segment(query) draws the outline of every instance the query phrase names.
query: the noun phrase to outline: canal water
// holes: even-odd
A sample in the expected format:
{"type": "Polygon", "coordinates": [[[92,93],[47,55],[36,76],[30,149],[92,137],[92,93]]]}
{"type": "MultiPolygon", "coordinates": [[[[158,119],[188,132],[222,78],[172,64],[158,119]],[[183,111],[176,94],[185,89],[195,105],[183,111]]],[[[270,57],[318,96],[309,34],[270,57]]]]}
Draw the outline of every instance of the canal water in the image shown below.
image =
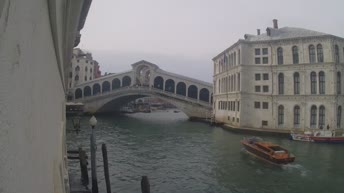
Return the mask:
{"type": "MultiPolygon", "coordinates": [[[[140,184],[141,176],[148,175],[151,186],[151,193],[288,193],[310,192],[315,193],[344,193],[344,145],[319,144],[293,141],[280,137],[262,136],[263,139],[282,145],[291,151],[296,157],[296,162],[282,167],[272,166],[245,153],[239,141],[247,135],[229,132],[218,127],[212,127],[204,123],[190,122],[183,113],[176,113],[172,110],[148,113],[139,113],[122,116],[97,116],[98,124],[95,131],[97,143],[97,169],[100,192],[106,192],[101,151],[101,143],[107,143],[112,193],[140,193],[140,184]]],[[[81,121],[82,130],[77,135],[72,129],[72,123],[69,118],[67,125],[67,143],[68,149],[77,149],[80,145],[87,150],[89,155],[89,143],[90,130],[88,122],[90,117],[83,117],[81,121]]],[[[73,173],[80,174],[78,162],[71,161],[69,166],[73,173]]]]}

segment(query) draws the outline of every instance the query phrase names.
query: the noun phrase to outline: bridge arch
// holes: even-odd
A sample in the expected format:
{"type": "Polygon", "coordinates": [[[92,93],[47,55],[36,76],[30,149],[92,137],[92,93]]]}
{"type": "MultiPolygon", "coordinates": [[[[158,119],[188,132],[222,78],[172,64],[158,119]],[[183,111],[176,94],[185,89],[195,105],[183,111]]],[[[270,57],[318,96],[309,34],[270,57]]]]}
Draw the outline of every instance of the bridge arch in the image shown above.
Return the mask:
{"type": "Polygon", "coordinates": [[[112,90],[119,89],[121,86],[121,81],[117,78],[116,78],[112,80],[112,90]]]}
{"type": "Polygon", "coordinates": [[[196,99],[198,98],[198,88],[194,85],[190,85],[188,88],[188,97],[196,99]]]}
{"type": "Polygon", "coordinates": [[[209,90],[205,88],[202,88],[199,93],[199,99],[202,101],[209,102],[209,90]]]}
{"type": "Polygon", "coordinates": [[[163,90],[164,80],[161,76],[157,76],[156,78],[155,76],[154,83],[154,88],[156,88],[162,90],[163,90]]]}
{"type": "Polygon", "coordinates": [[[186,96],[186,84],[183,82],[179,82],[177,85],[176,94],[186,96]]]}
{"type": "Polygon", "coordinates": [[[78,88],[77,90],[76,88],[75,95],[75,99],[83,98],[82,97],[82,89],[78,88]]]}
{"type": "Polygon", "coordinates": [[[93,86],[93,95],[97,95],[97,94],[101,93],[101,88],[99,83],[95,83],[93,86]]]}
{"type": "Polygon", "coordinates": [[[166,79],[165,86],[165,91],[173,93],[175,93],[175,84],[174,80],[170,79],[168,79],[167,81],[166,79]]]}
{"type": "Polygon", "coordinates": [[[90,86],[85,86],[84,89],[84,97],[92,96],[91,95],[92,91],[90,86]]]}
{"type": "Polygon", "coordinates": [[[122,79],[122,87],[130,86],[131,84],[131,78],[128,76],[124,76],[122,79]]]}
{"type": "Polygon", "coordinates": [[[102,84],[102,93],[107,92],[111,91],[110,90],[110,82],[106,81],[105,80],[102,84]]]}

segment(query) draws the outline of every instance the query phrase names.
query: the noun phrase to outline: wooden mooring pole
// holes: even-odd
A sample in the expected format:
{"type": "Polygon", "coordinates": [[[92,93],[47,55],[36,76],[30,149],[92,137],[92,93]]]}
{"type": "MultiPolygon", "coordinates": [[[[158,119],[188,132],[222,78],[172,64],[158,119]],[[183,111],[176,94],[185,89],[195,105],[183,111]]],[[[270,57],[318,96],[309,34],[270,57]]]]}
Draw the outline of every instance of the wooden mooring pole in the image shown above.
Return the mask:
{"type": "Polygon", "coordinates": [[[142,176],[141,183],[141,192],[144,193],[150,193],[150,186],[149,181],[147,176],[142,176]]]}
{"type": "Polygon", "coordinates": [[[94,136],[94,126],[92,126],[92,131],[90,139],[91,145],[91,166],[92,184],[92,193],[98,193],[98,185],[97,181],[96,164],[96,144],[94,136]]]}
{"type": "Polygon", "coordinates": [[[107,153],[107,149],[106,144],[103,143],[102,146],[103,163],[104,165],[104,174],[105,178],[106,186],[107,193],[111,193],[111,189],[109,175],[108,160],[107,153]]]}
{"type": "Polygon", "coordinates": [[[81,174],[82,184],[85,186],[89,185],[89,179],[87,165],[88,165],[87,160],[87,156],[85,151],[80,147],[79,150],[79,154],[80,164],[81,174]]]}

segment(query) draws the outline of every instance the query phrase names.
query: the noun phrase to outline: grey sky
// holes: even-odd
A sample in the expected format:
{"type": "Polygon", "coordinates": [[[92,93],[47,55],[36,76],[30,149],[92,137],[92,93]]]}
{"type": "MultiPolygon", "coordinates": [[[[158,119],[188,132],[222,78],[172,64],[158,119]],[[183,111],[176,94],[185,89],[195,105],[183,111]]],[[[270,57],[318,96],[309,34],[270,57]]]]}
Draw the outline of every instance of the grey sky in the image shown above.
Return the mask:
{"type": "Polygon", "coordinates": [[[300,27],[344,37],[344,16],[343,12],[344,0],[285,0],[281,1],[273,0],[248,0],[244,1],[220,0],[94,0],[91,7],[85,26],[82,32],[82,39],[79,47],[91,51],[95,59],[100,62],[102,72],[118,72],[129,70],[131,64],[143,59],[156,64],[162,69],[211,82],[213,73],[212,58],[244,36],[245,33],[256,34],[256,29],[260,28],[263,34],[267,26],[272,26],[272,19],[276,18],[279,22],[279,27],[300,27]]]}

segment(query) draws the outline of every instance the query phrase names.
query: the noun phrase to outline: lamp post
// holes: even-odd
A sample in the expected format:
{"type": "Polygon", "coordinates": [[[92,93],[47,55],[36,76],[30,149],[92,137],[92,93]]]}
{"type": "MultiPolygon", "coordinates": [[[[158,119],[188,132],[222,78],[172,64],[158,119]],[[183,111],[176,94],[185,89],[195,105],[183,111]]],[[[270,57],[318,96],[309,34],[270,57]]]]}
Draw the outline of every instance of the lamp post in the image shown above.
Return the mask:
{"type": "Polygon", "coordinates": [[[94,135],[94,129],[97,123],[97,121],[95,117],[93,115],[89,121],[91,127],[91,129],[92,127],[90,140],[91,144],[91,166],[92,184],[92,193],[98,193],[97,175],[96,174],[96,141],[94,135]]]}

